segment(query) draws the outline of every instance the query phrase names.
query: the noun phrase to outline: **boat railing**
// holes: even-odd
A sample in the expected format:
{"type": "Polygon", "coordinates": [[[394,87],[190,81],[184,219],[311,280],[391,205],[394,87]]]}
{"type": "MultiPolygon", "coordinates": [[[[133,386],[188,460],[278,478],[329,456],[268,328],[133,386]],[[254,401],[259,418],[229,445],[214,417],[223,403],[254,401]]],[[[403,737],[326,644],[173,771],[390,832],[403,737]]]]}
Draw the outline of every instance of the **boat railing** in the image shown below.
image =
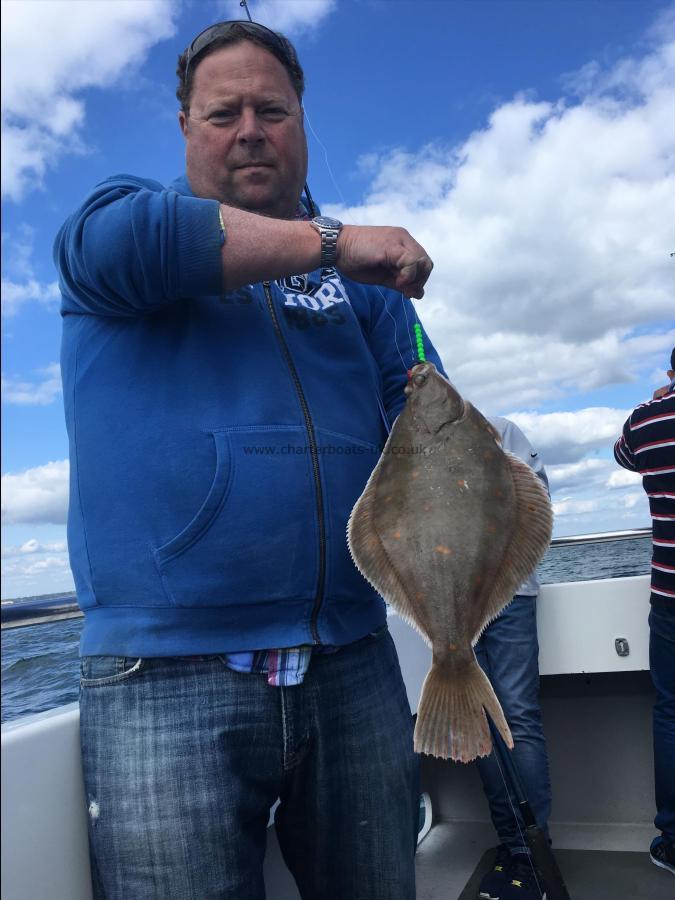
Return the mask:
{"type": "MultiPolygon", "coordinates": [[[[3,601],[1,611],[1,630],[32,625],[41,624],[83,616],[74,595],[73,596],[47,600],[39,599],[24,601],[3,601]]],[[[581,545],[633,539],[650,536],[652,528],[641,528],[609,532],[603,532],[557,537],[552,539],[550,548],[581,545]]]]}
{"type": "Polygon", "coordinates": [[[551,548],[563,546],[600,543],[612,541],[633,539],[644,537],[651,536],[652,532],[651,528],[642,528],[638,529],[629,529],[620,531],[592,533],[552,538],[551,544],[551,548]]]}

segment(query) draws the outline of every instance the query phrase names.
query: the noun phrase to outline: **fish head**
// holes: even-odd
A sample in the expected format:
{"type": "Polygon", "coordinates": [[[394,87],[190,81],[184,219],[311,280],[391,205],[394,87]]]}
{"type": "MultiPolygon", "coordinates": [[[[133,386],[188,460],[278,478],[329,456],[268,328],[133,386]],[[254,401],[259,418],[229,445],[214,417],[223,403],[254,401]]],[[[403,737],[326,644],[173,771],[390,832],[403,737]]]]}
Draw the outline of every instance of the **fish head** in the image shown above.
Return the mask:
{"type": "Polygon", "coordinates": [[[447,379],[442,376],[431,361],[416,364],[409,372],[408,383],[404,390],[407,400],[406,409],[410,411],[414,424],[430,433],[437,433],[443,426],[459,420],[464,415],[465,405],[461,396],[447,379]]]}

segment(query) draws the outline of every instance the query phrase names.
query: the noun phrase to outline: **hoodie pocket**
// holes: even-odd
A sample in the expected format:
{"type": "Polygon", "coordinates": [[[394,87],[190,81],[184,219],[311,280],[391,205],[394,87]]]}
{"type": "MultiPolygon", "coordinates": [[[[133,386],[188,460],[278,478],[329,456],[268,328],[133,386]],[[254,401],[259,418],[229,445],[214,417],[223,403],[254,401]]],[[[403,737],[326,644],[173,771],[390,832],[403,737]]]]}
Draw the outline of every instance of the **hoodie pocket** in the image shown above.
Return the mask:
{"type": "Polygon", "coordinates": [[[174,605],[182,607],[208,607],[312,596],[315,587],[317,560],[317,533],[315,497],[310,455],[306,446],[306,433],[302,427],[262,426],[253,428],[218,429],[212,432],[216,450],[216,460],[211,487],[194,517],[175,537],[152,551],[168,597],[174,605]]]}

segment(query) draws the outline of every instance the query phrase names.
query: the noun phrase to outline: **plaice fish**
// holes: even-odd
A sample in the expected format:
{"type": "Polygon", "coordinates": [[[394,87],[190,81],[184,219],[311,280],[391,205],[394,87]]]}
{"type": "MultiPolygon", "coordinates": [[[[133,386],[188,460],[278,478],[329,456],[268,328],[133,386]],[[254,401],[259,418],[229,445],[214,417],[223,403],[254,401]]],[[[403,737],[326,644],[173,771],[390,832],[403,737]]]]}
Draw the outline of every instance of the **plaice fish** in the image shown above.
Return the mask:
{"type": "Polygon", "coordinates": [[[432,647],[432,664],[423,685],[414,736],[416,752],[467,762],[489,753],[492,747],[486,709],[509,748],[514,744],[494,689],[476,660],[473,647],[485,626],[508,604],[520,584],[533,571],[549,546],[552,527],[551,503],[544,487],[528,465],[501,448],[499,435],[481,413],[462,397],[430,362],[415,365],[409,376],[406,405],[394,424],[382,454],[350,516],[347,541],[358,569],[400,616],[417,629],[432,647]]]}

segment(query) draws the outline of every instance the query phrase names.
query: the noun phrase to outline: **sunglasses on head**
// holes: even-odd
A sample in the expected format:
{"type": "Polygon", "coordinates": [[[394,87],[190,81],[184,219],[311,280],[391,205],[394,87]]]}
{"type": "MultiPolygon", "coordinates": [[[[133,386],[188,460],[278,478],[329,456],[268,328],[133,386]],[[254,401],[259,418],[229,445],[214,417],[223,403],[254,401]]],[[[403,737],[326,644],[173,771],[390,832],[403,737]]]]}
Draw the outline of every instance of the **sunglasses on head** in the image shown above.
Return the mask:
{"type": "Polygon", "coordinates": [[[215,41],[230,34],[236,27],[238,31],[257,36],[262,39],[265,44],[275,46],[289,67],[294,67],[296,63],[295,55],[290,45],[282,36],[263,25],[245,20],[233,20],[217,23],[210,26],[197,35],[186,51],[185,78],[187,79],[189,69],[196,57],[215,41]]]}

